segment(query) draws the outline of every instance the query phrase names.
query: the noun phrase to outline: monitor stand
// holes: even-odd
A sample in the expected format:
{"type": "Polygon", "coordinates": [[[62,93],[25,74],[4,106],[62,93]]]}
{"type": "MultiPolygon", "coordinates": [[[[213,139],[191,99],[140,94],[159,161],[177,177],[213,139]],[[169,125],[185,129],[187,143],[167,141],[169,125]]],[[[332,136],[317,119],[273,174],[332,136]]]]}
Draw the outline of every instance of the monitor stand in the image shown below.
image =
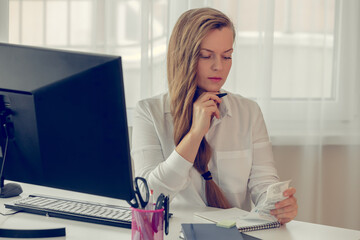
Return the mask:
{"type": "Polygon", "coordinates": [[[0,94],[0,148],[1,154],[0,158],[2,163],[0,167],[0,198],[5,198],[14,197],[20,195],[23,191],[20,185],[16,183],[8,183],[4,185],[4,179],[3,174],[5,165],[7,148],[8,148],[9,139],[12,139],[13,125],[9,117],[12,113],[11,109],[7,105],[4,100],[4,96],[0,94]]]}
{"type": "Polygon", "coordinates": [[[20,195],[23,191],[20,185],[21,184],[13,183],[8,183],[2,186],[0,190],[0,198],[7,198],[14,197],[20,195]]]}
{"type": "Polygon", "coordinates": [[[6,155],[8,144],[9,139],[10,138],[6,137],[4,149],[2,158],[0,158],[2,163],[0,167],[1,167],[0,172],[0,198],[5,198],[14,197],[20,195],[23,191],[20,185],[21,184],[14,183],[10,183],[4,184],[4,179],[3,175],[5,164],[6,159],[6,155]]]}

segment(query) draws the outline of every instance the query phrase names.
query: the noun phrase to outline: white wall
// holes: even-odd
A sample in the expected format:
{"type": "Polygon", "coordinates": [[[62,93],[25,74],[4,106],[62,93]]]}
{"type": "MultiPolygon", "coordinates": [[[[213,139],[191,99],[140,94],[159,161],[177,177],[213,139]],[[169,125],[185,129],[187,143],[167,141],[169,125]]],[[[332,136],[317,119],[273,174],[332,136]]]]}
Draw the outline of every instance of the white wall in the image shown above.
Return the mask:
{"type": "Polygon", "coordinates": [[[339,227],[360,230],[360,193],[359,189],[360,177],[360,145],[354,145],[347,146],[333,145],[323,146],[322,148],[311,146],[274,146],[273,149],[279,175],[282,180],[292,179],[291,185],[297,188],[296,196],[298,200],[299,210],[296,220],[317,223],[339,227]],[[316,178],[311,174],[317,172],[316,178]]]}

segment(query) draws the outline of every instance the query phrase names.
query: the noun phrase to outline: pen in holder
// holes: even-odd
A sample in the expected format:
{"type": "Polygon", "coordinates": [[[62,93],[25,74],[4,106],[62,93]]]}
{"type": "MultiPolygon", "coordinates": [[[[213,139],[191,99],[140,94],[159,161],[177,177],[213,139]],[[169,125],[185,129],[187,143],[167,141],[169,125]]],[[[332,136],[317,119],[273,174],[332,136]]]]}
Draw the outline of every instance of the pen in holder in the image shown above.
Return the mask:
{"type": "Polygon", "coordinates": [[[132,206],[132,227],[131,225],[132,233],[132,240],[163,240],[164,236],[164,208],[159,209],[155,210],[149,210],[134,208],[132,206]]]}
{"type": "Polygon", "coordinates": [[[132,213],[132,240],[163,240],[164,236],[164,224],[165,226],[165,234],[167,235],[169,231],[169,197],[161,193],[158,198],[154,206],[152,195],[150,199],[150,194],[148,185],[146,179],[141,177],[136,177],[134,182],[135,184],[134,194],[134,198],[127,202],[131,205],[132,213]],[[141,189],[146,190],[141,192],[141,189]]]}

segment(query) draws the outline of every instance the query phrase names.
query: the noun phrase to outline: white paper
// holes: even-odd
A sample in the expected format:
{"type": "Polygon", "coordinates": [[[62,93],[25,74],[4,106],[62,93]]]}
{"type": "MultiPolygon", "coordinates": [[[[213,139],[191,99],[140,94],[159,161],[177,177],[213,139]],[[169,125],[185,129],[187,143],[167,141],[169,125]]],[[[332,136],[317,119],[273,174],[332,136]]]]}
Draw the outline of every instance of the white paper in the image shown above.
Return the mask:
{"type": "Polygon", "coordinates": [[[275,209],[275,204],[278,202],[283,200],[287,198],[283,194],[284,191],[289,188],[290,180],[287,181],[285,181],[272,184],[268,187],[266,194],[266,200],[261,204],[252,209],[252,211],[246,216],[242,218],[242,220],[249,221],[260,221],[271,222],[278,221],[276,217],[270,214],[270,210],[275,209]]]}
{"type": "Polygon", "coordinates": [[[231,220],[236,221],[239,217],[243,217],[247,215],[249,212],[235,207],[234,208],[211,211],[199,212],[195,212],[194,215],[210,221],[216,223],[226,220],[231,220]]]}
{"type": "Polygon", "coordinates": [[[283,192],[288,188],[291,180],[286,181],[272,184],[268,187],[266,194],[266,198],[264,202],[258,206],[252,209],[252,211],[250,212],[234,207],[229,209],[221,209],[212,211],[196,212],[193,214],[196,216],[207,220],[216,223],[226,220],[231,220],[236,221],[236,225],[238,228],[247,227],[265,224],[273,222],[277,222],[276,218],[270,214],[270,210],[274,209],[277,202],[288,198],[283,196],[283,192]]]}

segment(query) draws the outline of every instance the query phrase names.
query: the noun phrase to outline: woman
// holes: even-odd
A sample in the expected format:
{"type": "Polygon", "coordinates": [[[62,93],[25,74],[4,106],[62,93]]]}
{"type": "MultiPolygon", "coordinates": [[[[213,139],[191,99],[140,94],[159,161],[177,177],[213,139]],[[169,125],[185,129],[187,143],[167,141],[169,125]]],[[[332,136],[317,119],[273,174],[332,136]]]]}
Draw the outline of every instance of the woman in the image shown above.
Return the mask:
{"type": "MultiPolygon", "coordinates": [[[[234,26],[227,16],[217,10],[209,8],[188,10],[180,17],[173,30],[169,43],[167,63],[169,92],[152,98],[140,101],[137,105],[133,128],[132,155],[135,167],[135,175],[146,178],[155,195],[162,193],[170,195],[171,200],[192,205],[204,205],[223,208],[236,207],[247,210],[251,210],[251,199],[256,206],[265,200],[266,190],[269,185],[279,181],[274,164],[271,146],[261,111],[256,103],[250,100],[229,92],[222,99],[217,94],[226,92],[220,88],[225,84],[232,62],[231,58],[235,36],[234,26]]],[[[297,215],[297,207],[294,188],[290,188],[284,192],[290,197],[278,203],[272,213],[282,223],[289,222],[297,215]]]]}

